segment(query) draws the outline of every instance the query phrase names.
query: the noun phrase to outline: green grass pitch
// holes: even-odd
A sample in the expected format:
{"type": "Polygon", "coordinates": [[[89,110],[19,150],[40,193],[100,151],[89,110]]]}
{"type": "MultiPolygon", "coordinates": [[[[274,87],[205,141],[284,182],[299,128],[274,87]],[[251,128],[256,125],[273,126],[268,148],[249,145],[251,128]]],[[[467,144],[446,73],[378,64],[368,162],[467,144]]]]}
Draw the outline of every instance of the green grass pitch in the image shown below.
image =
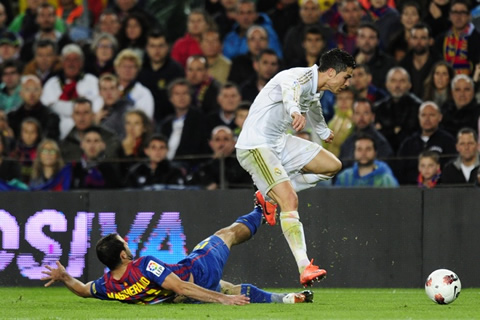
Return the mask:
{"type": "MultiPolygon", "coordinates": [[[[71,293],[65,287],[57,286],[50,288],[0,288],[0,319],[190,319],[353,319],[480,319],[480,289],[471,288],[462,290],[458,299],[450,305],[438,305],[429,300],[422,289],[324,289],[318,286],[313,288],[315,295],[314,303],[293,305],[271,304],[252,304],[245,306],[226,306],[214,304],[191,305],[177,304],[163,304],[147,306],[133,305],[80,298],[71,293]]],[[[291,292],[293,289],[272,289],[277,292],[291,292]]]]}

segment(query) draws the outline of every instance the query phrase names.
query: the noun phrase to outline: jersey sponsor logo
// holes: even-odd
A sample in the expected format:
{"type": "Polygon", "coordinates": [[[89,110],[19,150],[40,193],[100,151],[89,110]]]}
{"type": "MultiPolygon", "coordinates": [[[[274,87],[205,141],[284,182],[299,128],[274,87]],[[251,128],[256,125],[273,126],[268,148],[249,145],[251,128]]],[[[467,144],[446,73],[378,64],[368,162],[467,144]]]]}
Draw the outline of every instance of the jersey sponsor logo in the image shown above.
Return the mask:
{"type": "Polygon", "coordinates": [[[150,272],[157,276],[157,277],[161,275],[165,268],[158,263],[152,260],[151,259],[148,263],[146,270],[150,272]]]}

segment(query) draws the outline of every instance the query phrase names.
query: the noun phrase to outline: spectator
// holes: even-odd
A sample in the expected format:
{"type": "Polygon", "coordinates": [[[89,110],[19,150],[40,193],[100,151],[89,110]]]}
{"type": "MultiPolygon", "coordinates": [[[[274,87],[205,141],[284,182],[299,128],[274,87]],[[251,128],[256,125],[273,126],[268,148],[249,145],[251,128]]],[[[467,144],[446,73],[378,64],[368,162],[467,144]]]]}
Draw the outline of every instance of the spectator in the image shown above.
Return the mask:
{"type": "MultiPolygon", "coordinates": [[[[9,21],[6,20],[11,20],[9,16],[7,14],[5,6],[2,1],[1,3],[0,1],[0,33],[2,33],[5,31],[6,31],[9,21]]],[[[10,4],[10,1],[6,1],[6,3],[10,4]]]]}
{"type": "Polygon", "coordinates": [[[72,164],[72,189],[111,189],[120,187],[119,174],[113,165],[105,160],[105,152],[106,144],[103,140],[100,132],[97,128],[93,128],[86,129],[81,140],[81,146],[82,154],[78,161],[72,164]]]}
{"type": "Polygon", "coordinates": [[[118,17],[120,22],[124,21],[128,14],[134,13],[138,13],[143,16],[143,20],[148,22],[148,25],[155,27],[156,21],[154,17],[148,12],[143,8],[143,1],[135,0],[113,0],[112,10],[116,13],[118,17]]]}
{"type": "Polygon", "coordinates": [[[200,46],[204,56],[206,57],[209,66],[208,70],[209,74],[215,79],[222,84],[225,84],[229,75],[232,62],[222,54],[222,43],[220,38],[220,34],[217,30],[211,29],[204,32],[200,42],[200,46]]]}
{"type": "Polygon", "coordinates": [[[62,50],[64,46],[72,42],[72,41],[65,31],[67,29],[56,28],[57,22],[63,26],[63,21],[55,16],[56,10],[54,6],[48,3],[44,3],[39,6],[37,10],[36,21],[38,27],[34,35],[25,41],[21,49],[20,55],[22,62],[27,63],[33,59],[33,49],[37,41],[48,39],[54,42],[56,45],[57,50],[62,50]]]}
{"type": "Polygon", "coordinates": [[[98,22],[97,28],[99,33],[107,33],[115,37],[117,36],[120,29],[121,25],[118,15],[111,9],[105,9],[100,15],[98,22]]]}
{"type": "Polygon", "coordinates": [[[236,126],[234,132],[235,140],[239,135],[243,127],[243,125],[248,115],[249,110],[251,105],[251,101],[242,101],[238,106],[235,112],[235,115],[234,122],[236,126]]]}
{"type": "Polygon", "coordinates": [[[119,150],[120,157],[124,159],[133,160],[131,161],[122,163],[122,172],[126,173],[133,162],[146,157],[143,149],[148,138],[152,132],[152,122],[143,111],[136,109],[134,110],[126,111],[124,119],[125,136],[121,142],[121,147],[119,150]]]}
{"type": "Polygon", "coordinates": [[[154,111],[155,108],[153,96],[151,92],[136,79],[142,64],[140,57],[131,49],[123,49],[116,57],[114,61],[114,68],[119,81],[119,87],[122,93],[122,96],[132,101],[136,109],[142,110],[151,119],[153,119],[154,111]]]}
{"type": "MultiPolygon", "coordinates": [[[[29,186],[33,189],[38,189],[47,186],[48,183],[53,181],[64,167],[65,165],[63,158],[62,160],[60,149],[58,145],[54,140],[48,139],[43,139],[40,143],[37,149],[38,156],[34,159],[29,186]]],[[[55,190],[56,185],[52,185],[53,190],[55,190]]]]}
{"type": "Polygon", "coordinates": [[[389,42],[385,44],[386,46],[386,52],[392,56],[398,62],[402,61],[409,50],[413,48],[413,44],[410,40],[412,33],[412,28],[420,22],[421,16],[419,3],[411,1],[407,1],[402,5],[401,10],[400,16],[401,28],[398,30],[394,30],[389,42]]]}
{"type": "Polygon", "coordinates": [[[477,132],[470,128],[463,128],[458,131],[457,137],[456,148],[459,154],[457,158],[448,163],[443,170],[441,184],[451,184],[467,186],[472,186],[476,184],[478,171],[479,170],[480,162],[478,148],[477,132]]]}
{"type": "Polygon", "coordinates": [[[393,58],[382,51],[379,46],[379,32],[377,28],[374,24],[367,22],[363,22],[359,27],[357,31],[357,38],[356,44],[358,49],[355,57],[357,64],[366,64],[370,69],[372,76],[372,82],[376,87],[385,88],[385,77],[388,71],[395,66],[395,61],[393,58]]]}
{"type": "MultiPolygon", "coordinates": [[[[303,38],[307,27],[316,26],[320,29],[326,42],[329,43],[333,33],[329,26],[323,25],[320,21],[321,11],[319,1],[313,0],[302,0],[298,3],[300,4],[300,9],[299,13],[301,20],[298,24],[289,29],[285,37],[283,51],[284,49],[284,60],[286,65],[292,65],[293,60],[305,55],[304,49],[302,45],[303,38]]],[[[278,55],[281,59],[282,56],[278,55]]]]}
{"type": "Polygon", "coordinates": [[[194,90],[193,97],[193,105],[201,110],[205,114],[218,110],[219,108],[217,101],[218,94],[221,84],[208,74],[208,62],[204,56],[192,56],[187,59],[186,78],[194,90]]]}
{"type": "Polygon", "coordinates": [[[9,31],[4,31],[0,36],[0,64],[10,59],[18,59],[21,47],[22,47],[22,42],[21,38],[14,33],[9,31]]]}
{"type": "Polygon", "coordinates": [[[353,113],[352,118],[355,130],[344,142],[341,146],[339,159],[342,161],[344,168],[354,165],[353,164],[355,145],[355,141],[358,135],[367,134],[373,138],[377,147],[377,158],[384,159],[391,157],[393,155],[393,151],[390,145],[386,139],[374,126],[375,116],[371,102],[367,99],[363,98],[358,98],[353,105],[353,113]]]}
{"type": "MultiPolygon", "coordinates": [[[[344,21],[342,16],[341,16],[339,7],[343,0],[336,0],[332,1],[328,0],[319,0],[320,8],[322,13],[321,18],[322,23],[326,24],[332,28],[332,30],[337,30],[344,21]]],[[[359,1],[356,0],[354,1],[360,4],[359,1]]],[[[359,7],[363,11],[361,4],[359,7]]]]}
{"type": "Polygon", "coordinates": [[[227,126],[232,130],[236,130],[235,118],[235,114],[236,110],[242,99],[239,89],[235,84],[229,82],[222,86],[219,92],[217,99],[220,109],[219,111],[214,111],[207,115],[206,119],[207,127],[208,132],[210,132],[216,127],[220,125],[227,126]]]}
{"type": "Polygon", "coordinates": [[[232,64],[229,75],[228,80],[240,85],[244,82],[255,73],[253,66],[254,61],[260,52],[268,48],[268,35],[266,31],[263,27],[259,26],[253,26],[248,29],[246,36],[247,40],[248,52],[245,54],[239,55],[232,59],[232,64]]]}
{"type": "Polygon", "coordinates": [[[425,78],[424,87],[425,87],[423,99],[425,101],[431,101],[435,102],[438,106],[442,107],[446,102],[452,99],[451,85],[451,81],[455,74],[453,68],[446,61],[440,60],[432,67],[431,71],[426,79],[425,78]]]}
{"type": "Polygon", "coordinates": [[[66,137],[61,141],[61,150],[63,159],[69,162],[79,160],[82,154],[81,142],[86,131],[92,127],[95,127],[99,131],[102,136],[102,140],[106,143],[106,147],[105,154],[107,158],[118,158],[119,141],[115,133],[103,127],[99,127],[95,126],[94,121],[95,115],[92,108],[92,104],[90,100],[83,98],[78,98],[73,103],[73,109],[72,118],[74,123],[74,127],[70,131],[66,137]]]}
{"type": "Polygon", "coordinates": [[[91,37],[91,28],[93,24],[94,18],[92,12],[87,8],[83,8],[83,1],[80,5],[74,0],[59,0],[56,12],[57,18],[62,19],[67,26],[69,37],[74,41],[85,41],[91,37]]]}
{"type": "Polygon", "coordinates": [[[355,93],[357,97],[361,98],[365,98],[369,100],[372,104],[383,99],[387,97],[388,95],[384,90],[372,84],[372,74],[369,67],[364,64],[360,64],[353,70],[352,77],[350,80],[350,84],[355,93]]]}
{"type": "Polygon", "coordinates": [[[241,85],[241,94],[243,99],[250,101],[254,101],[256,97],[262,88],[264,88],[268,81],[275,76],[278,72],[280,68],[279,63],[279,58],[273,50],[269,49],[264,49],[266,50],[261,51],[254,61],[253,66],[255,73],[247,80],[241,85]]]}
{"type": "Polygon", "coordinates": [[[328,126],[335,134],[335,139],[330,143],[324,143],[323,147],[334,154],[337,158],[340,154],[340,149],[345,140],[353,133],[354,125],[352,118],[353,110],[353,106],[355,99],[355,94],[353,90],[348,87],[336,95],[335,113],[333,118],[328,122],[328,126]]]}
{"type": "Polygon", "coordinates": [[[144,20],[142,15],[139,13],[129,13],[125,18],[122,23],[119,31],[117,36],[120,50],[127,49],[127,48],[133,50],[139,57],[143,57],[145,48],[147,41],[147,36],[149,32],[149,27],[148,22],[144,20]]]}
{"type": "Polygon", "coordinates": [[[106,33],[100,33],[94,38],[92,43],[90,47],[91,53],[87,59],[90,62],[85,65],[85,72],[93,75],[99,78],[102,74],[109,73],[114,73],[114,67],[113,63],[116,53],[118,49],[118,43],[115,37],[110,34],[106,33]]]}
{"type": "Polygon", "coordinates": [[[147,139],[144,151],[148,158],[148,160],[139,162],[130,168],[126,178],[125,186],[131,188],[140,188],[151,187],[157,185],[184,185],[185,179],[181,170],[173,166],[171,162],[166,157],[168,150],[168,142],[167,138],[159,134],[154,134],[147,139]]]}
{"type": "Polygon", "coordinates": [[[121,93],[118,87],[118,79],[115,75],[106,73],[99,78],[99,92],[103,102],[100,110],[94,110],[95,114],[95,123],[109,129],[115,133],[117,137],[123,138],[125,134],[124,117],[126,112],[134,108],[133,103],[129,100],[121,97],[121,93]]]}
{"type": "Polygon", "coordinates": [[[273,29],[271,20],[266,14],[257,12],[255,2],[252,0],[239,0],[236,9],[236,23],[233,28],[225,37],[224,42],[223,53],[227,58],[232,59],[236,56],[247,53],[248,51],[246,32],[252,25],[260,25],[265,29],[268,35],[269,47],[275,51],[279,57],[282,57],[281,43],[274,29],[273,29]]]}
{"type": "Polygon", "coordinates": [[[367,14],[363,18],[364,20],[375,24],[379,32],[378,34],[379,44],[382,49],[386,49],[389,42],[392,36],[396,30],[403,29],[402,25],[400,21],[400,16],[397,10],[387,5],[387,0],[370,0],[370,6],[367,10],[367,14]]]}
{"type": "Polygon", "coordinates": [[[187,29],[187,33],[175,42],[172,48],[171,57],[179,63],[184,69],[187,65],[187,59],[194,55],[202,55],[202,50],[200,46],[200,41],[203,33],[209,29],[212,25],[211,19],[207,13],[200,9],[195,9],[188,15],[187,29]]]}
{"type": "Polygon", "coordinates": [[[409,73],[412,83],[411,91],[418,97],[424,97],[424,83],[429,73],[436,62],[443,59],[434,51],[430,49],[433,43],[433,39],[431,37],[431,31],[427,25],[421,23],[413,26],[410,30],[411,35],[409,41],[411,49],[402,60],[399,64],[409,73]]]}
{"type": "Polygon", "coordinates": [[[418,157],[421,152],[426,151],[435,151],[441,158],[441,166],[444,167],[447,162],[451,160],[456,151],[455,146],[455,138],[449,133],[439,127],[442,117],[441,109],[433,101],[425,101],[419,108],[418,118],[420,126],[420,130],[407,138],[402,142],[398,151],[398,160],[395,166],[396,175],[399,179],[400,184],[413,184],[417,183],[418,173],[416,171],[418,167],[418,157]]]}
{"type": "MultiPolygon", "coordinates": [[[[167,117],[161,125],[161,133],[165,135],[168,139],[168,149],[167,158],[170,160],[184,156],[201,155],[208,153],[208,133],[203,114],[197,109],[192,107],[191,88],[189,82],[185,79],[177,79],[170,83],[168,90],[170,100],[175,110],[175,114],[167,117]]],[[[178,161],[182,166],[188,170],[190,165],[199,162],[194,160],[189,162],[184,159],[178,161]]]]}
{"type": "Polygon", "coordinates": [[[434,188],[437,184],[441,178],[440,159],[438,153],[434,151],[427,150],[420,153],[418,157],[418,170],[417,185],[422,188],[434,188]]]}
{"type": "Polygon", "coordinates": [[[272,22],[273,27],[279,38],[281,43],[283,44],[283,41],[287,32],[291,26],[297,25],[300,19],[299,14],[299,9],[298,0],[279,0],[276,5],[273,9],[268,11],[268,15],[272,22]]]}
{"type": "Polygon", "coordinates": [[[380,101],[375,104],[376,124],[377,129],[386,137],[395,152],[397,151],[400,144],[404,139],[415,132],[419,128],[418,117],[418,109],[422,101],[409,91],[411,87],[411,81],[409,75],[406,70],[401,67],[394,67],[388,72],[387,77],[386,86],[390,96],[380,101]]]}
{"type": "Polygon", "coordinates": [[[306,29],[304,34],[303,39],[302,45],[304,49],[304,55],[296,57],[293,61],[290,67],[310,67],[318,63],[320,56],[325,52],[327,48],[327,44],[321,31],[317,26],[311,26],[306,29]]]}
{"type": "Polygon", "coordinates": [[[453,135],[456,136],[460,129],[464,127],[468,127],[473,129],[477,129],[478,120],[480,113],[480,106],[474,98],[474,85],[472,79],[466,75],[456,75],[453,79],[451,84],[453,101],[448,101],[442,106],[443,118],[442,127],[453,135]]]}
{"type": "Polygon", "coordinates": [[[227,33],[231,31],[236,21],[236,8],[238,0],[220,0],[221,10],[213,15],[213,20],[217,26],[220,33],[220,39],[224,39],[227,33]]]}
{"type": "Polygon", "coordinates": [[[20,96],[23,102],[17,110],[13,111],[8,114],[8,122],[16,137],[20,136],[21,124],[25,118],[35,118],[40,124],[43,129],[43,135],[48,138],[58,141],[60,135],[59,126],[60,119],[59,119],[58,115],[53,112],[41,103],[40,98],[42,94],[42,84],[39,78],[33,75],[30,75],[21,77],[21,83],[20,96]]]}
{"type": "Polygon", "coordinates": [[[342,49],[353,55],[356,50],[356,43],[357,31],[361,23],[361,20],[364,13],[361,6],[357,0],[342,0],[339,2],[337,1],[334,5],[338,5],[339,10],[338,11],[342,21],[339,26],[333,37],[334,40],[337,44],[338,48],[342,49]]]}
{"type": "Polygon", "coordinates": [[[17,60],[10,59],[4,61],[1,66],[2,82],[0,85],[0,109],[4,110],[7,113],[16,110],[20,106],[22,102],[20,94],[20,90],[21,86],[20,81],[22,70],[21,66],[17,60]]]}
{"type": "Polygon", "coordinates": [[[9,181],[13,179],[20,179],[21,175],[19,163],[15,160],[8,159],[7,155],[8,145],[5,136],[2,134],[0,134],[0,179],[5,181],[9,181]]]}
{"type": "Polygon", "coordinates": [[[53,40],[46,39],[36,41],[34,47],[33,46],[34,57],[31,61],[27,63],[23,71],[23,75],[34,75],[40,78],[43,85],[49,79],[57,73],[61,71],[62,65],[60,60],[57,54],[57,48],[55,42],[51,41],[53,40]]]}
{"type": "Polygon", "coordinates": [[[349,187],[398,187],[398,183],[390,168],[387,163],[376,159],[377,153],[377,149],[375,139],[366,135],[360,135],[356,137],[354,154],[355,162],[352,168],[348,168],[338,174],[335,183],[336,186],[349,187]]]}
{"type": "Polygon", "coordinates": [[[232,130],[229,127],[221,125],[214,128],[211,132],[211,137],[209,143],[210,147],[213,152],[212,158],[200,165],[198,170],[193,174],[193,178],[189,183],[203,186],[205,189],[210,190],[240,187],[250,187],[253,182],[251,177],[248,172],[243,169],[239,163],[235,155],[235,141],[232,130]]]}
{"type": "Polygon", "coordinates": [[[437,37],[435,45],[438,52],[441,52],[444,60],[452,65],[456,74],[462,74],[471,75],[473,72],[473,67],[480,62],[480,34],[471,22],[471,17],[468,0],[453,0],[451,3],[449,16],[452,23],[452,27],[442,34],[437,37]]]}
{"type": "Polygon", "coordinates": [[[10,157],[16,160],[20,166],[20,178],[23,183],[28,184],[30,180],[32,169],[32,165],[37,156],[37,147],[42,138],[42,129],[40,124],[35,118],[27,118],[22,121],[20,134],[17,138],[16,148],[10,153],[10,157]]]}
{"type": "Polygon", "coordinates": [[[0,109],[0,135],[4,137],[5,137],[5,142],[4,151],[8,153],[14,148],[15,144],[15,136],[13,131],[9,125],[7,118],[8,117],[5,111],[0,109]]]}
{"type": "Polygon", "coordinates": [[[154,116],[155,122],[158,124],[162,122],[166,116],[174,113],[173,107],[168,99],[167,88],[168,84],[174,79],[184,77],[184,69],[174,60],[169,57],[169,46],[164,32],[155,30],[148,35],[147,39],[146,54],[142,68],[138,75],[138,81],[150,90],[154,98],[155,105],[154,116]]]}
{"type": "Polygon", "coordinates": [[[451,22],[449,18],[450,5],[450,0],[430,0],[428,6],[428,11],[423,21],[431,27],[432,31],[432,37],[435,39],[438,35],[442,34],[448,30],[452,26],[451,22]]]}
{"type": "Polygon", "coordinates": [[[60,118],[60,138],[63,140],[74,126],[74,122],[72,118],[73,108],[73,101],[79,97],[85,97],[90,100],[98,96],[98,79],[93,75],[83,73],[84,57],[82,50],[77,44],[71,44],[64,47],[61,54],[62,64],[62,71],[57,75],[52,77],[45,83],[43,92],[41,98],[41,102],[52,109],[60,118]]]}
{"type": "MultiPolygon", "coordinates": [[[[45,4],[41,1],[33,0],[27,0],[26,2],[27,6],[24,12],[18,14],[11,23],[8,28],[10,32],[11,31],[18,34],[26,41],[30,40],[39,30],[38,19],[38,14],[45,14],[45,12],[38,10],[43,6],[52,6],[49,4],[45,4]]],[[[66,30],[66,26],[63,21],[59,18],[55,19],[55,14],[53,17],[54,23],[52,28],[59,32],[63,34],[66,30]]]]}

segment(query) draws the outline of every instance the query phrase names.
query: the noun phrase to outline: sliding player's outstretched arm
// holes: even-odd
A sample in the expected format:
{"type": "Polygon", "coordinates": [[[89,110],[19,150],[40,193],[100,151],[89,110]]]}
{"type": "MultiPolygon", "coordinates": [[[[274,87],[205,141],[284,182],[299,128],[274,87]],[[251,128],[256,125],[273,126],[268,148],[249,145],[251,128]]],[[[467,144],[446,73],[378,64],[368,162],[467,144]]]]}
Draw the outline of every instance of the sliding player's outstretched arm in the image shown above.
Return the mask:
{"type": "Polygon", "coordinates": [[[243,295],[228,295],[218,292],[206,289],[197,285],[192,282],[183,281],[177,276],[173,272],[166,277],[164,282],[162,283],[162,287],[168,290],[171,290],[175,292],[180,295],[183,295],[196,300],[204,302],[216,303],[220,303],[226,305],[243,305],[248,304],[250,299],[243,295]]]}
{"type": "Polygon", "coordinates": [[[49,287],[51,285],[56,282],[63,282],[68,289],[77,295],[84,298],[91,297],[90,289],[92,281],[85,284],[77,279],[73,278],[66,270],[64,266],[58,261],[56,261],[57,267],[56,269],[48,265],[44,266],[49,270],[41,272],[48,275],[40,279],[43,280],[48,281],[45,285],[45,287],[49,287]]]}

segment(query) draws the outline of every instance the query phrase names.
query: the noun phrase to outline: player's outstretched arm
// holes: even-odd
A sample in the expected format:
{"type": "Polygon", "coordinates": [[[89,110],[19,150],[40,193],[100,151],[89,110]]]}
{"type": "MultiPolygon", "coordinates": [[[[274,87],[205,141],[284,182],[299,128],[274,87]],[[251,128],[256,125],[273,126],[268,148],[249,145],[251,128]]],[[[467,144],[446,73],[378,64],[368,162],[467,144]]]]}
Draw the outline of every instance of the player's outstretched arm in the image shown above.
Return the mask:
{"type": "Polygon", "coordinates": [[[214,291],[203,288],[191,282],[183,281],[179,277],[172,273],[167,276],[162,284],[162,287],[168,290],[171,290],[175,292],[180,295],[183,295],[196,300],[204,302],[216,303],[220,303],[226,305],[243,305],[248,304],[250,299],[243,295],[228,295],[214,291]]]}
{"type": "Polygon", "coordinates": [[[40,279],[48,282],[43,286],[48,287],[56,282],[63,282],[68,289],[77,295],[81,297],[91,297],[90,289],[91,285],[91,281],[85,284],[69,275],[64,266],[58,261],[56,261],[57,268],[52,268],[51,266],[47,265],[44,267],[49,270],[42,271],[42,273],[48,275],[40,279]]]}

